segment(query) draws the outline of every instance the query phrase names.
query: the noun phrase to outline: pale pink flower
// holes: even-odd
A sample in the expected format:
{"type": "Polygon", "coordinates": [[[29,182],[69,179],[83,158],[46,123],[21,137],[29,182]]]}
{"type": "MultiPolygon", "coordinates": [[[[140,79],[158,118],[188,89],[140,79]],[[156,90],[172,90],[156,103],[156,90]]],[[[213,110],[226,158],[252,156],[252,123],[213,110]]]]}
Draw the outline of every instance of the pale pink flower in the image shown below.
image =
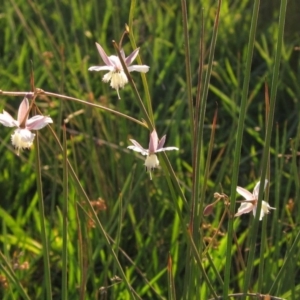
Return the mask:
{"type": "MultiPolygon", "coordinates": [[[[246,199],[246,200],[242,202],[235,216],[239,216],[243,214],[248,213],[252,211],[255,218],[257,207],[258,197],[260,185],[260,181],[259,183],[258,181],[254,188],[253,193],[251,193],[245,189],[241,187],[237,186],[236,191],[242,196],[246,199]]],[[[277,208],[270,207],[268,203],[263,200],[262,201],[262,202],[259,221],[260,219],[261,221],[265,214],[267,214],[270,212],[269,209],[275,209],[277,208]]],[[[268,182],[269,181],[265,180],[264,190],[268,182]]]]}
{"type": "Polygon", "coordinates": [[[7,127],[17,127],[17,128],[12,135],[11,138],[13,146],[17,149],[17,153],[19,156],[19,150],[24,148],[28,148],[32,145],[35,135],[30,130],[37,130],[41,129],[50,123],[54,123],[50,117],[39,115],[34,116],[28,120],[29,101],[25,96],[19,107],[18,112],[17,120],[13,119],[11,115],[4,110],[2,114],[0,114],[0,123],[7,127]]]}
{"type": "MultiPolygon", "coordinates": [[[[121,99],[119,93],[119,88],[123,88],[128,81],[128,79],[123,69],[122,65],[118,56],[114,55],[108,56],[100,45],[100,44],[96,43],[97,48],[100,55],[102,59],[106,66],[93,66],[88,69],[90,71],[103,71],[105,70],[110,71],[104,75],[102,80],[105,82],[110,82],[110,86],[115,89],[116,89],[119,99],[121,99]]],[[[137,56],[140,48],[136,48],[128,57],[125,57],[125,53],[124,53],[123,49],[120,51],[123,59],[127,67],[129,72],[136,71],[145,73],[149,71],[149,66],[145,65],[134,65],[130,66],[131,64],[137,56]]]]}
{"type": "Polygon", "coordinates": [[[152,178],[151,171],[152,171],[159,166],[159,161],[155,153],[162,152],[162,151],[179,150],[177,147],[167,147],[163,148],[166,139],[166,135],[164,135],[159,141],[156,130],[153,130],[151,134],[150,135],[149,147],[148,149],[144,149],[138,142],[132,139],[130,139],[130,140],[133,145],[127,147],[127,148],[140,153],[143,155],[147,156],[145,162],[146,171],[149,171],[150,175],[150,179],[152,180],[152,178]]]}

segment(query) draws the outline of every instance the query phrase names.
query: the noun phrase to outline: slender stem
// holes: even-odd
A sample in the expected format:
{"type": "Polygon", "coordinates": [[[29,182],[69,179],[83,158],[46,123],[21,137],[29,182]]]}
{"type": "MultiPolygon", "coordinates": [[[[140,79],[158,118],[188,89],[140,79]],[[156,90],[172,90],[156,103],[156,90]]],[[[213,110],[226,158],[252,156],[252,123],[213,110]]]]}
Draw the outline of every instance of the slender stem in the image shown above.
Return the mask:
{"type": "Polygon", "coordinates": [[[39,143],[39,135],[37,131],[35,139],[35,160],[36,172],[37,186],[37,190],[39,202],[39,213],[41,229],[41,236],[43,248],[44,271],[43,273],[46,286],[46,299],[51,300],[52,298],[52,290],[50,270],[49,251],[47,235],[46,229],[44,209],[43,193],[42,189],[41,168],[40,156],[39,143]]]}
{"type": "Polygon", "coordinates": [[[168,258],[167,266],[168,276],[168,299],[171,300],[176,300],[175,284],[173,274],[172,264],[173,264],[171,255],[169,253],[168,258]]]}
{"type": "MultiPolygon", "coordinates": [[[[0,250],[0,260],[1,258],[0,269],[1,273],[3,273],[8,280],[19,292],[20,296],[21,296],[26,300],[31,300],[18,277],[15,273],[11,265],[11,261],[7,259],[7,255],[6,257],[0,250]]],[[[8,294],[10,293],[6,292],[6,296],[8,296],[8,294]]],[[[5,298],[8,299],[8,298],[9,297],[5,298]]],[[[11,298],[14,299],[16,298],[11,298]]]]}
{"type": "MultiPolygon", "coordinates": [[[[262,161],[261,181],[264,182],[267,172],[267,167],[270,147],[274,116],[277,90],[281,55],[282,47],[285,21],[286,9],[287,0],[282,0],[281,3],[279,21],[279,26],[276,51],[275,56],[273,74],[271,90],[270,101],[270,110],[267,124],[262,161]]],[[[259,218],[260,213],[257,213],[254,220],[252,228],[250,234],[251,240],[250,244],[249,255],[247,265],[244,286],[244,292],[247,292],[250,284],[251,275],[254,263],[254,259],[256,244],[256,238],[258,230],[259,218]]],[[[257,207],[257,211],[260,212],[262,204],[262,197],[264,189],[264,184],[261,184],[259,190],[259,197],[257,207]]]]}
{"type": "MultiPolygon", "coordinates": [[[[136,293],[128,281],[121,265],[114,250],[113,249],[108,237],[108,236],[93,207],[74,170],[72,166],[69,161],[70,160],[67,160],[68,168],[69,173],[72,178],[77,189],[82,198],[85,202],[91,213],[96,226],[101,233],[104,238],[104,241],[108,249],[114,260],[122,278],[126,285],[129,293],[130,293],[132,299],[135,299],[135,293],[136,293]]],[[[60,142],[53,129],[49,126],[48,126],[52,134],[58,145],[60,150],[63,152],[63,147],[60,142]]]]}
{"type": "Polygon", "coordinates": [[[153,124],[145,107],[141,98],[134,82],[126,65],[122,56],[120,52],[120,50],[116,42],[114,41],[113,40],[113,45],[117,53],[121,63],[124,71],[128,79],[129,84],[130,84],[137,99],[138,104],[143,114],[145,120],[148,126],[148,127],[151,131],[155,129],[153,124]]]}
{"type": "MultiPolygon", "coordinates": [[[[264,281],[264,273],[265,261],[264,261],[266,245],[267,237],[267,220],[266,218],[263,220],[262,229],[261,245],[260,250],[260,261],[258,275],[258,282],[257,291],[261,292],[263,287],[264,281]]],[[[269,115],[270,105],[269,92],[267,83],[265,83],[265,102],[266,110],[265,108],[266,114],[266,124],[270,116],[269,115]]],[[[267,177],[270,181],[270,155],[268,155],[267,170],[267,177]]],[[[265,198],[267,202],[269,198],[269,185],[268,185],[265,191],[265,198]]]]}
{"type": "Polygon", "coordinates": [[[294,241],[286,256],[282,266],[277,275],[269,291],[269,294],[273,293],[278,287],[279,281],[284,273],[283,273],[286,269],[291,258],[294,258],[294,251],[299,248],[298,247],[300,239],[300,232],[299,230],[294,241]]]}
{"type": "Polygon", "coordinates": [[[67,154],[66,131],[65,125],[63,128],[63,209],[62,213],[63,217],[63,239],[62,262],[62,298],[63,300],[67,300],[68,298],[68,271],[67,273],[68,267],[68,254],[67,256],[68,244],[68,173],[67,154]]]}
{"type": "MultiPolygon", "coordinates": [[[[181,0],[182,13],[183,21],[184,44],[185,48],[185,56],[186,76],[186,80],[188,99],[189,115],[191,131],[191,135],[193,138],[194,132],[194,111],[193,107],[192,86],[191,72],[190,55],[189,37],[188,28],[188,22],[187,9],[186,0],[181,0]]],[[[192,139],[191,138],[192,144],[192,150],[193,148],[194,140],[192,139]]]]}
{"type": "MultiPolygon", "coordinates": [[[[60,94],[45,91],[41,89],[37,89],[37,95],[43,95],[51,97],[53,97],[61,99],[73,101],[84,105],[101,109],[108,112],[127,119],[140,125],[144,127],[147,127],[145,123],[138,120],[127,115],[117,111],[101,105],[92,103],[76,98],[60,94]]],[[[28,92],[12,92],[0,90],[0,95],[13,96],[24,96],[28,95],[28,92]]]]}
{"type": "MultiPolygon", "coordinates": [[[[145,74],[141,72],[142,81],[146,98],[146,104],[149,117],[152,123],[153,125],[154,123],[154,119],[152,105],[151,98],[148,85],[145,74]]],[[[136,4],[136,0],[132,0],[131,3],[130,7],[129,20],[129,29],[128,27],[129,33],[129,38],[133,49],[136,49],[137,47],[134,36],[133,31],[133,27],[134,13],[136,4]]],[[[142,63],[140,56],[138,54],[137,60],[139,64],[143,64],[142,63]]]]}
{"type": "MultiPolygon", "coordinates": [[[[255,38],[259,7],[260,0],[254,0],[254,6],[252,16],[247,56],[245,71],[245,76],[243,86],[241,103],[238,123],[236,139],[236,144],[234,154],[233,170],[231,186],[231,198],[230,207],[230,215],[233,215],[235,210],[235,197],[234,197],[238,179],[241,150],[245,118],[246,114],[246,108],[248,93],[250,79],[252,60],[255,38]]],[[[231,264],[232,239],[233,233],[233,218],[229,219],[227,234],[228,238],[226,256],[226,260],[224,276],[224,282],[223,295],[224,299],[228,299],[230,278],[231,264]]]]}
{"type": "Polygon", "coordinates": [[[201,259],[198,252],[197,248],[192,238],[192,236],[189,231],[188,233],[188,237],[189,235],[191,245],[191,249],[194,255],[196,261],[201,270],[201,274],[202,274],[207,284],[209,289],[213,295],[214,297],[214,299],[218,299],[218,295],[217,295],[215,290],[212,284],[211,283],[209,278],[202,264],[201,259]]]}
{"type": "MultiPolygon", "coordinates": [[[[204,84],[202,97],[200,103],[200,111],[196,112],[198,123],[196,123],[194,140],[195,138],[194,147],[194,164],[193,185],[192,204],[191,221],[194,222],[194,211],[196,202],[199,198],[200,182],[200,168],[201,156],[203,140],[203,132],[205,115],[208,92],[213,63],[214,54],[216,45],[218,31],[220,12],[222,0],[219,0],[216,16],[215,18],[213,34],[209,53],[208,66],[204,84]]],[[[203,206],[205,194],[206,187],[206,183],[208,179],[210,158],[208,153],[208,158],[205,172],[204,183],[201,190],[201,194],[200,203],[196,217],[198,218],[193,227],[193,231],[197,231],[200,225],[200,215],[202,215],[203,206]]],[[[216,121],[216,114],[215,114],[213,127],[212,134],[213,135],[215,131],[216,121]]],[[[213,144],[213,140],[210,140],[210,152],[213,144]]],[[[200,87],[198,82],[198,90],[200,94],[200,87]]],[[[200,61],[200,70],[201,68],[202,63],[200,61]]],[[[198,241],[198,246],[202,245],[198,241]]],[[[202,77],[202,74],[197,75],[202,77]]],[[[198,238],[194,240],[197,242],[198,238]]]]}
{"type": "MultiPolygon", "coordinates": [[[[176,201],[177,197],[176,197],[174,189],[171,187],[169,187],[170,191],[172,195],[172,199],[174,200],[174,205],[180,221],[184,236],[187,242],[190,249],[191,249],[191,253],[193,253],[198,267],[200,267],[201,272],[203,275],[204,279],[208,286],[212,294],[216,297],[217,297],[217,295],[209,278],[202,264],[198,251],[191,234],[191,229],[187,230],[186,228],[186,224],[183,219],[180,207],[178,203],[178,201],[176,201]]],[[[173,185],[172,184],[169,178],[167,177],[166,179],[169,186],[173,185]]],[[[163,162],[164,165],[167,161],[169,164],[168,160],[165,160],[163,162]]],[[[161,154],[165,154],[164,152],[161,154]]]]}

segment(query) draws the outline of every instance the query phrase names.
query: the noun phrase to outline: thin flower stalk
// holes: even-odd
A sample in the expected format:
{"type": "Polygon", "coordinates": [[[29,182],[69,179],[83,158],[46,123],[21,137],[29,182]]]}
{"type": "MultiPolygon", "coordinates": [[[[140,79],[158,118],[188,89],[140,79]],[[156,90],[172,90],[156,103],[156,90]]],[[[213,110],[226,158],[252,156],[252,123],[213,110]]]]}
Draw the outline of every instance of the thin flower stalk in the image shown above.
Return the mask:
{"type": "MultiPolygon", "coordinates": [[[[254,216],[255,217],[257,209],[258,198],[259,194],[260,181],[255,185],[254,189],[252,193],[245,189],[239,186],[237,186],[236,191],[242,196],[246,199],[246,200],[242,202],[235,216],[239,216],[246,213],[252,212],[254,216]]],[[[270,209],[277,209],[273,207],[272,207],[266,202],[263,199],[262,202],[259,221],[260,220],[261,221],[265,214],[269,214],[270,213],[270,209]]],[[[266,179],[265,182],[264,189],[265,189],[268,182],[266,179]]]]}

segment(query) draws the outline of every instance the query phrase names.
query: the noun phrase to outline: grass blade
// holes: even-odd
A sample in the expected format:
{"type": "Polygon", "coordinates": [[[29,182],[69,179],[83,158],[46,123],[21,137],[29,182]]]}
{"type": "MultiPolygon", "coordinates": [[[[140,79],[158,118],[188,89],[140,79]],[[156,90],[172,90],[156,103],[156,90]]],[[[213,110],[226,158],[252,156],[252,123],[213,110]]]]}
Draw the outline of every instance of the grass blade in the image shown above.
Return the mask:
{"type": "MultiPolygon", "coordinates": [[[[268,167],[269,155],[274,116],[277,90],[280,65],[282,50],[283,37],[284,33],[284,28],[286,12],[286,7],[287,1],[283,0],[281,3],[279,21],[279,27],[276,51],[275,55],[274,64],[274,68],[271,88],[270,101],[270,110],[268,118],[264,147],[262,159],[261,172],[261,181],[264,182],[267,174],[268,167]]],[[[250,244],[249,255],[247,263],[247,267],[245,276],[244,289],[245,294],[248,290],[250,285],[250,281],[253,268],[257,233],[258,233],[259,219],[259,214],[256,214],[250,233],[251,240],[250,244]]],[[[259,191],[259,196],[257,208],[257,211],[260,211],[262,203],[262,197],[264,189],[264,185],[261,183],[259,191]]]]}
{"type": "MultiPolygon", "coordinates": [[[[243,86],[241,104],[239,113],[239,117],[236,138],[236,142],[234,154],[233,172],[232,176],[231,189],[231,193],[230,214],[233,215],[235,208],[235,202],[232,197],[235,193],[236,188],[238,179],[240,159],[241,155],[241,150],[246,110],[247,101],[250,78],[252,61],[256,30],[259,8],[260,0],[255,0],[254,2],[251,25],[248,47],[247,58],[246,62],[245,75],[243,86]]],[[[232,239],[228,238],[227,250],[226,255],[226,261],[224,279],[224,284],[223,295],[224,299],[228,299],[230,278],[231,263],[231,259],[232,239]]],[[[227,233],[229,238],[233,236],[233,218],[229,220],[227,233]]]]}
{"type": "Polygon", "coordinates": [[[62,298],[63,300],[67,300],[68,298],[68,257],[67,253],[68,249],[67,247],[68,245],[68,175],[67,152],[66,129],[64,125],[63,130],[63,202],[63,213],[62,211],[63,219],[63,235],[62,264],[62,298]]]}
{"type": "MultiPolygon", "coordinates": [[[[195,135],[194,134],[194,110],[193,106],[192,87],[191,71],[190,56],[189,36],[188,29],[188,22],[187,9],[186,0],[181,0],[182,11],[183,23],[184,41],[185,49],[185,57],[186,77],[187,93],[189,112],[190,128],[191,132],[191,136],[195,135]]],[[[194,147],[194,141],[192,138],[192,150],[194,147]]]]}
{"type": "Polygon", "coordinates": [[[36,132],[35,143],[34,142],[35,148],[35,154],[36,174],[37,186],[37,190],[39,201],[39,212],[41,231],[41,236],[43,248],[44,271],[44,277],[46,288],[46,300],[52,300],[52,288],[50,271],[49,250],[45,221],[44,206],[43,194],[42,185],[41,163],[40,159],[39,140],[39,134],[40,133],[36,132]]]}

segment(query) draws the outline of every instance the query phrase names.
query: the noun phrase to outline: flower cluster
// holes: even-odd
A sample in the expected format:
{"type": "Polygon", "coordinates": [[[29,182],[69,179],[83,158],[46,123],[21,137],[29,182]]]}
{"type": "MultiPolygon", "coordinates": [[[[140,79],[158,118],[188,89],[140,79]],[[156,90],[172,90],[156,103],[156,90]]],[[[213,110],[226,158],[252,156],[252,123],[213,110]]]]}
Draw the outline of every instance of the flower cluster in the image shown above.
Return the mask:
{"type": "MultiPolygon", "coordinates": [[[[19,155],[20,150],[31,147],[35,136],[31,131],[40,129],[53,122],[51,118],[47,116],[38,115],[28,118],[31,108],[27,97],[25,96],[19,107],[17,119],[15,119],[8,113],[4,110],[2,114],[0,112],[0,123],[8,127],[17,127],[11,137],[12,144],[17,150],[17,154],[19,155]]],[[[116,90],[120,100],[119,89],[124,87],[128,80],[118,56],[114,55],[108,56],[103,49],[100,44],[96,43],[98,51],[105,65],[103,66],[93,66],[88,69],[90,71],[103,71],[105,70],[110,71],[102,77],[104,82],[110,82],[110,86],[116,90]]],[[[176,147],[164,147],[166,139],[166,134],[160,140],[155,129],[150,134],[150,139],[148,149],[143,148],[136,140],[130,139],[132,145],[128,146],[127,148],[146,156],[145,163],[146,170],[150,175],[152,181],[152,175],[151,173],[154,169],[159,167],[159,161],[156,154],[163,151],[180,150],[176,147]]],[[[241,203],[235,216],[239,216],[246,213],[252,212],[256,216],[260,183],[259,181],[255,186],[252,193],[241,187],[237,186],[236,191],[245,198],[241,203]]],[[[145,73],[149,71],[149,66],[145,65],[131,65],[139,53],[139,48],[136,48],[127,58],[122,48],[120,52],[121,56],[129,72],[136,71],[145,73]]],[[[261,208],[259,215],[259,221],[274,208],[262,199],[261,208]]],[[[205,216],[213,212],[213,207],[220,199],[227,198],[223,195],[217,194],[217,200],[213,203],[207,206],[204,211],[205,216]]],[[[265,188],[268,182],[266,179],[263,187],[265,188]]]]}
{"type": "Polygon", "coordinates": [[[31,130],[38,130],[44,128],[48,124],[53,122],[51,118],[47,116],[37,115],[29,119],[28,120],[29,110],[29,102],[26,96],[19,106],[17,120],[16,120],[8,113],[4,109],[2,114],[0,114],[0,123],[7,127],[17,127],[17,128],[12,135],[11,138],[13,146],[17,149],[17,153],[19,156],[19,151],[25,148],[30,148],[33,142],[35,135],[31,130]]]}
{"type": "MultiPolygon", "coordinates": [[[[12,144],[17,150],[17,154],[19,155],[20,150],[31,147],[36,134],[30,132],[33,130],[38,130],[53,122],[51,118],[47,116],[38,115],[28,118],[31,108],[27,97],[25,96],[19,107],[17,119],[16,120],[8,113],[4,110],[2,114],[0,114],[0,123],[8,127],[18,127],[11,136],[12,144]]],[[[102,71],[107,70],[109,72],[103,76],[103,82],[110,82],[110,86],[116,90],[120,100],[119,89],[124,87],[128,80],[118,56],[114,55],[108,56],[100,44],[96,43],[96,46],[105,66],[93,66],[88,69],[90,71],[102,71]]],[[[145,149],[136,141],[132,139],[130,140],[133,145],[127,148],[146,156],[145,164],[146,168],[146,171],[150,173],[150,179],[152,180],[151,171],[159,167],[159,162],[156,153],[164,151],[177,150],[179,149],[176,147],[163,147],[166,140],[166,134],[159,140],[156,130],[153,130],[150,135],[149,149],[145,149]]],[[[145,73],[149,71],[149,66],[145,65],[131,65],[139,53],[139,48],[136,48],[127,58],[122,48],[120,51],[121,57],[125,64],[129,72],[137,71],[145,73]]]]}

